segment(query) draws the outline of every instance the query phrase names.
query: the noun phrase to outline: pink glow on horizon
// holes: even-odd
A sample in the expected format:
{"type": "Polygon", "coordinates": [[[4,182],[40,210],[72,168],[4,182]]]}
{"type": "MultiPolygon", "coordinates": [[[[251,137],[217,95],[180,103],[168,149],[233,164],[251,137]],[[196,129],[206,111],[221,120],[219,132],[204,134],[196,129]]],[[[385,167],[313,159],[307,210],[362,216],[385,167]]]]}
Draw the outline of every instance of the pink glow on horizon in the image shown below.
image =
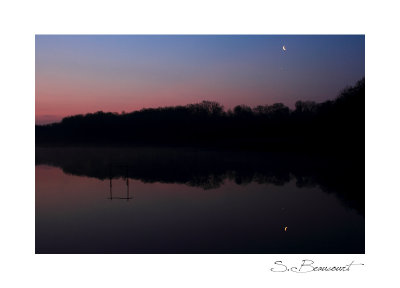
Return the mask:
{"type": "Polygon", "coordinates": [[[353,36],[251,35],[206,35],[202,36],[168,35],[37,35],[35,43],[35,111],[37,124],[45,124],[60,121],[63,117],[100,111],[106,112],[127,113],[145,108],[153,108],[198,103],[204,100],[219,102],[227,110],[242,104],[253,107],[259,105],[283,103],[293,109],[296,100],[307,100],[319,102],[334,98],[341,89],[354,83],[365,75],[364,35],[353,36]],[[282,54],[282,42],[288,47],[288,53],[282,54]]]}
{"type": "Polygon", "coordinates": [[[145,108],[155,108],[169,106],[185,105],[189,104],[198,103],[204,100],[220,102],[224,106],[226,110],[230,109],[237,105],[245,104],[250,106],[254,106],[262,104],[271,104],[279,101],[279,96],[271,88],[269,103],[265,103],[265,92],[261,92],[251,87],[245,87],[241,88],[235,87],[230,88],[199,84],[200,83],[190,83],[164,87],[152,87],[146,90],[142,89],[134,89],[134,87],[109,85],[105,87],[99,83],[96,85],[82,82],[78,84],[72,83],[64,83],[56,80],[50,79],[40,81],[36,79],[36,124],[46,124],[59,121],[66,116],[81,114],[94,113],[98,111],[120,113],[123,111],[127,113],[145,108]],[[245,101],[243,95],[251,93],[253,97],[251,102],[245,101]]]}

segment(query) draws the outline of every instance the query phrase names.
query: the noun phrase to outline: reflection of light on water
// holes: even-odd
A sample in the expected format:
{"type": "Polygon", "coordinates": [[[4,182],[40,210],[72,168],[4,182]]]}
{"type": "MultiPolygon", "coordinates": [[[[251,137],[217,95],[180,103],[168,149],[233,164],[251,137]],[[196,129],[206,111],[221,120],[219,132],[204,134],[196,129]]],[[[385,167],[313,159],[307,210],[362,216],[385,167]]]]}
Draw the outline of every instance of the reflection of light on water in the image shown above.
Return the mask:
{"type": "Polygon", "coordinates": [[[284,229],[285,233],[287,230],[287,226],[285,226],[284,229]]]}

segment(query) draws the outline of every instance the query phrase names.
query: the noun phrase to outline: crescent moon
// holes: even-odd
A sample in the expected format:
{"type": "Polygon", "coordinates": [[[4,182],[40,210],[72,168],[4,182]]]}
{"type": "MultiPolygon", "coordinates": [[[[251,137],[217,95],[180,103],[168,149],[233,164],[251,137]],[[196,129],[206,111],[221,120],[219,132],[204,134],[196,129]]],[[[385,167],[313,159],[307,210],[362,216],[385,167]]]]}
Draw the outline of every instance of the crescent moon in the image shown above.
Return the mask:
{"type": "Polygon", "coordinates": [[[282,48],[284,52],[285,50],[286,52],[286,48],[284,44],[282,48]]]}

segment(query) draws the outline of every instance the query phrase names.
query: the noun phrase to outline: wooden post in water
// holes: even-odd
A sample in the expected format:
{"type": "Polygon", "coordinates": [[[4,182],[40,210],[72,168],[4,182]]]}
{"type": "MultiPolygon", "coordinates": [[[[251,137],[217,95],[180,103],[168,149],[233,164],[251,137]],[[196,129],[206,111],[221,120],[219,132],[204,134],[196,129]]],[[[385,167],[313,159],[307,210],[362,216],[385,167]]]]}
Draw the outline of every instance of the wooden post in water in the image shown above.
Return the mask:
{"type": "Polygon", "coordinates": [[[111,162],[109,165],[109,171],[110,187],[110,198],[108,199],[112,200],[113,199],[112,196],[112,171],[111,162]]]}
{"type": "Polygon", "coordinates": [[[126,199],[126,201],[129,201],[129,199],[133,199],[134,198],[130,197],[129,190],[129,174],[128,165],[118,165],[119,168],[117,168],[117,178],[119,178],[118,173],[118,171],[123,170],[123,167],[125,167],[125,179],[123,179],[123,175],[121,179],[126,181],[126,197],[113,197],[112,192],[112,181],[113,177],[112,172],[112,167],[110,163],[109,165],[109,185],[110,197],[107,198],[111,200],[116,199],[122,200],[126,199]]]}
{"type": "Polygon", "coordinates": [[[127,193],[127,201],[129,201],[129,180],[128,165],[126,168],[126,177],[127,193]]]}

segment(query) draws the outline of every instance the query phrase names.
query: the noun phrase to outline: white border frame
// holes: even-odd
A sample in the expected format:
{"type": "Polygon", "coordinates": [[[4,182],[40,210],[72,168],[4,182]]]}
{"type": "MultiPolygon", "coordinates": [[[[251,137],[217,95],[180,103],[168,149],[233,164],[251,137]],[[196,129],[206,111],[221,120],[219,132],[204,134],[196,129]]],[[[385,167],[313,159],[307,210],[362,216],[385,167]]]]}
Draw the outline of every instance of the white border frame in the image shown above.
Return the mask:
{"type": "Polygon", "coordinates": [[[0,211],[1,226],[0,287],[121,287],[263,287],[278,285],[284,287],[339,287],[388,286],[384,283],[396,283],[396,253],[399,239],[396,229],[398,195],[400,191],[397,176],[399,138],[398,127],[399,103],[396,86],[398,79],[399,58],[398,54],[399,38],[395,29],[398,16],[394,1],[383,1],[379,6],[360,1],[247,1],[243,3],[236,1],[148,1],[141,3],[129,1],[39,1],[2,2],[0,11],[1,47],[0,59],[2,112],[1,117],[1,174],[4,178],[0,211]],[[366,83],[366,255],[127,255],[34,255],[34,248],[34,148],[35,34],[161,34],[366,34],[366,83]],[[296,265],[303,259],[311,259],[321,265],[335,265],[348,264],[353,260],[366,264],[348,272],[325,272],[301,274],[293,273],[273,273],[269,270],[277,259],[296,265]]]}

